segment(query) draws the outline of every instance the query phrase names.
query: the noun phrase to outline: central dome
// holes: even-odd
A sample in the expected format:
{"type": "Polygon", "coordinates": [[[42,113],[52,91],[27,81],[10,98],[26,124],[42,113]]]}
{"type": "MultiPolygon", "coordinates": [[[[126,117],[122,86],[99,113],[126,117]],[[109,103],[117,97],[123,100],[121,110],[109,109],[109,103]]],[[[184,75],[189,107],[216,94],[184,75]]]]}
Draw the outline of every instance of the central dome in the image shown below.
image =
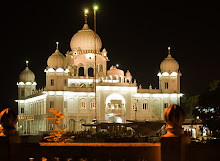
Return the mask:
{"type": "Polygon", "coordinates": [[[178,72],[179,68],[179,65],[177,61],[173,58],[172,57],[170,53],[169,53],[167,57],[168,58],[166,58],[161,62],[160,67],[162,73],[165,72],[171,73],[174,72],[178,72]]]}
{"type": "Polygon", "coordinates": [[[28,68],[28,65],[25,69],[25,70],[22,71],[19,76],[19,80],[22,82],[26,82],[24,83],[28,82],[31,82],[32,84],[35,80],[35,76],[33,72],[28,68]]]}
{"type": "Polygon", "coordinates": [[[84,50],[91,51],[100,51],[100,50],[102,47],[102,43],[100,38],[94,31],[89,28],[88,24],[84,24],[83,28],[76,33],[72,38],[70,44],[70,46],[73,52],[75,50],[79,50],[86,51],[84,50]]]}

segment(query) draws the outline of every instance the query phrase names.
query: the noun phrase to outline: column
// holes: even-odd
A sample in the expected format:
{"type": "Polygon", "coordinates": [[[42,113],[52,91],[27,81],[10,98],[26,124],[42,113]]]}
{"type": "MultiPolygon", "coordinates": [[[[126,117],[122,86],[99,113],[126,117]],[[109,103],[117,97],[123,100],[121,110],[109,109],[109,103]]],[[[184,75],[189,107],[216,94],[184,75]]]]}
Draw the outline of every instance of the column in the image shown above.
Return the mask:
{"type": "Polygon", "coordinates": [[[183,123],[185,118],[185,114],[183,110],[180,106],[176,105],[170,105],[166,110],[164,114],[164,118],[167,125],[166,131],[167,129],[167,134],[163,135],[161,139],[161,160],[164,161],[184,161],[188,160],[187,155],[187,146],[190,142],[190,137],[183,134],[182,122],[183,123]]]}
{"type": "Polygon", "coordinates": [[[22,129],[22,134],[24,134],[24,120],[22,120],[23,124],[22,129]]]}
{"type": "Polygon", "coordinates": [[[30,134],[32,134],[32,120],[30,120],[30,134]]]}
{"type": "Polygon", "coordinates": [[[26,135],[27,133],[27,128],[28,124],[27,123],[28,120],[26,120],[26,127],[25,131],[26,129],[26,135]]]}

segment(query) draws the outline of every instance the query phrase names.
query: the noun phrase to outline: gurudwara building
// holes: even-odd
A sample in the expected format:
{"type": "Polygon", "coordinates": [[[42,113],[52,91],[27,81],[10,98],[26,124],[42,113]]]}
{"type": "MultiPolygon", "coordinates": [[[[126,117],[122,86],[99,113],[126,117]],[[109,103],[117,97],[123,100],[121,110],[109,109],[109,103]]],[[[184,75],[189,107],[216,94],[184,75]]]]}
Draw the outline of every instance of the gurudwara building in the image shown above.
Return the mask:
{"type": "Polygon", "coordinates": [[[74,34],[70,42],[71,51],[68,51],[65,56],[58,50],[58,42],[54,53],[48,58],[45,70],[46,78],[46,87],[38,90],[36,88],[35,75],[29,68],[27,63],[26,69],[19,74],[18,91],[18,99],[16,100],[18,104],[18,119],[19,117],[18,128],[20,134],[38,134],[39,131],[49,131],[54,129],[54,122],[45,118],[54,116],[48,110],[52,108],[63,113],[65,116],[61,121],[60,126],[70,131],[79,131],[84,130],[83,124],[90,124],[96,122],[111,122],[124,123],[128,120],[150,120],[148,121],[162,120],[165,108],[172,104],[180,104],[180,98],[182,95],[180,92],[180,78],[181,74],[179,70],[179,63],[170,55],[170,48],[168,48],[168,56],[160,63],[160,71],[157,76],[159,77],[159,88],[154,90],[150,84],[149,89],[143,89],[140,84],[138,88],[136,81],[128,70],[125,72],[117,67],[112,66],[107,70],[107,61],[109,61],[106,49],[102,47],[102,43],[101,39],[94,31],[90,29],[86,21],[83,28],[74,34]]]}

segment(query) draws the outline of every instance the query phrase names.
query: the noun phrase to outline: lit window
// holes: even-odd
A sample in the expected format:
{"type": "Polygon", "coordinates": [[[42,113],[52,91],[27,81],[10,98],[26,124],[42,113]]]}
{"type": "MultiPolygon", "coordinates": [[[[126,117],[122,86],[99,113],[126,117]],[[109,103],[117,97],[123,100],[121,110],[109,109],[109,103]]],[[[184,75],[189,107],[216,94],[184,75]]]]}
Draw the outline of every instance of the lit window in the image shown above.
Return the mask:
{"type": "Polygon", "coordinates": [[[90,107],[90,109],[95,109],[95,102],[91,102],[90,107]]]}
{"type": "Polygon", "coordinates": [[[165,89],[168,89],[168,82],[165,82],[165,89]]]}
{"type": "Polygon", "coordinates": [[[21,108],[21,113],[24,113],[24,108],[21,108]]]}
{"type": "Polygon", "coordinates": [[[168,103],[164,103],[164,108],[167,108],[168,107],[168,103]]]}
{"type": "Polygon", "coordinates": [[[52,101],[50,101],[50,108],[54,108],[54,102],[52,101]]]}
{"type": "Polygon", "coordinates": [[[81,102],[81,109],[86,109],[86,103],[85,102],[81,102]]]}
{"type": "Polygon", "coordinates": [[[143,110],[147,110],[148,108],[148,103],[143,103],[143,110]]]}
{"type": "Polygon", "coordinates": [[[51,86],[54,86],[54,79],[51,79],[51,86]]]}

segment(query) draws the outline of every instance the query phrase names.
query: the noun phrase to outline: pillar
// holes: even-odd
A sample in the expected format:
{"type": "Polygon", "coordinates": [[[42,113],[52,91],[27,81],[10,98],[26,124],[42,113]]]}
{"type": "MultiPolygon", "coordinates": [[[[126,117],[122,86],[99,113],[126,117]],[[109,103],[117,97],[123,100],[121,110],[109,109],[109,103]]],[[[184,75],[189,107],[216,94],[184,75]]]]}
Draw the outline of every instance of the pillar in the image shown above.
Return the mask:
{"type": "Polygon", "coordinates": [[[25,130],[27,135],[27,125],[28,127],[27,121],[29,120],[26,120],[26,125],[25,130]]]}
{"type": "Polygon", "coordinates": [[[186,161],[187,159],[187,146],[190,142],[190,137],[183,134],[182,122],[183,123],[185,118],[185,114],[183,110],[180,106],[173,104],[167,108],[164,114],[164,118],[167,125],[166,131],[167,129],[167,134],[163,135],[161,139],[161,160],[164,161],[186,161]]]}
{"type": "Polygon", "coordinates": [[[23,124],[22,128],[22,132],[24,135],[24,127],[25,129],[24,124],[24,120],[22,120],[23,124]]]}
{"type": "Polygon", "coordinates": [[[30,120],[30,134],[32,134],[32,120],[30,120]]]}

